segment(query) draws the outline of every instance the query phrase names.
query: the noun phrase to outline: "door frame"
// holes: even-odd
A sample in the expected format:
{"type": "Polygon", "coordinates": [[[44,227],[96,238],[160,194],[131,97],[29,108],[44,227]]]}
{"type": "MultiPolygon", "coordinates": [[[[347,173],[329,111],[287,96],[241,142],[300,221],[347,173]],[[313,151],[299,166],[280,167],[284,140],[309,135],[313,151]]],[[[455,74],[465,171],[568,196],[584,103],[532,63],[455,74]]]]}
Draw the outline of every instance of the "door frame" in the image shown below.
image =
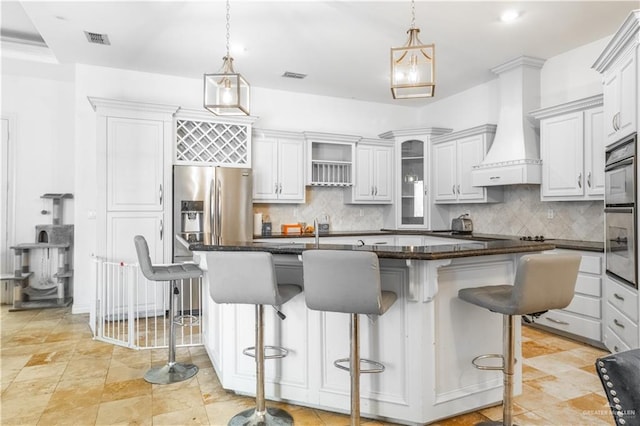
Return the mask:
{"type": "Polygon", "coordinates": [[[12,257],[9,247],[14,244],[15,238],[15,163],[16,159],[15,152],[17,145],[16,116],[11,114],[1,114],[0,118],[2,121],[2,136],[4,143],[5,130],[5,124],[7,138],[5,143],[2,144],[0,155],[0,199],[2,210],[0,213],[0,224],[2,248],[0,254],[0,271],[3,273],[13,273],[13,269],[11,261],[12,257]]]}

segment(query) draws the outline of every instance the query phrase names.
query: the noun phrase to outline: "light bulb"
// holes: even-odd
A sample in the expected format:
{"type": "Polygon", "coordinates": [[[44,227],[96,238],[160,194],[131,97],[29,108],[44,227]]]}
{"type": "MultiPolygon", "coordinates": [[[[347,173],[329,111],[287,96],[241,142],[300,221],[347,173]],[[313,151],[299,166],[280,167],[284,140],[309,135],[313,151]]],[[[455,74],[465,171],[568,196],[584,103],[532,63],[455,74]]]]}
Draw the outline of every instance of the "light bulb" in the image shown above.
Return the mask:
{"type": "Polygon", "coordinates": [[[417,55],[413,54],[410,59],[410,63],[408,79],[411,83],[416,83],[419,79],[418,67],[417,60],[417,55]]]}
{"type": "Polygon", "coordinates": [[[230,79],[225,79],[224,84],[224,88],[222,92],[222,103],[227,105],[231,104],[233,99],[233,95],[231,89],[231,84],[229,80],[230,79]]]}

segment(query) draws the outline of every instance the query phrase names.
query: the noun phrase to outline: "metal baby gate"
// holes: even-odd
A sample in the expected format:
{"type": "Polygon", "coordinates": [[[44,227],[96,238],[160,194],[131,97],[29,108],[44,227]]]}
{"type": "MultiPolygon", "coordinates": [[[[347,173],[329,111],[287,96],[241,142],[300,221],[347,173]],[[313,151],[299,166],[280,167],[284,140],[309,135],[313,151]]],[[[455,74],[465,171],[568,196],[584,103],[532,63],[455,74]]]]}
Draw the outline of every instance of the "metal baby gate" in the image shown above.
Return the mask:
{"type": "MultiPolygon", "coordinates": [[[[148,281],[141,272],[138,264],[128,264],[121,262],[112,262],[94,256],[96,283],[96,300],[95,315],[92,315],[92,328],[96,339],[118,345],[136,349],[168,348],[170,320],[168,316],[169,308],[169,282],[148,281]]],[[[202,324],[200,320],[202,303],[201,278],[181,280],[179,284],[180,293],[176,307],[181,326],[175,328],[176,346],[194,346],[202,344],[202,324]]]]}

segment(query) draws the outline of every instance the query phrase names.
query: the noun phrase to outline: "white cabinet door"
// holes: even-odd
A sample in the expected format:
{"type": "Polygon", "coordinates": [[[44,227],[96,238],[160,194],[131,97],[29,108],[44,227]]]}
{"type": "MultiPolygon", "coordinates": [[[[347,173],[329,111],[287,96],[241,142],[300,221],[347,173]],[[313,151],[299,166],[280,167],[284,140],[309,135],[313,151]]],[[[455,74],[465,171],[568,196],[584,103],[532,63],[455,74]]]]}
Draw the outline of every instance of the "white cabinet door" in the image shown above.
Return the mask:
{"type": "Polygon", "coordinates": [[[433,183],[434,199],[436,202],[447,201],[455,201],[457,198],[457,174],[456,141],[443,143],[434,145],[433,150],[433,183]]]}
{"type": "Polygon", "coordinates": [[[279,184],[278,199],[283,200],[300,202],[304,202],[305,197],[304,174],[304,146],[301,140],[287,139],[280,139],[278,146],[278,180],[279,184]]]}
{"type": "Polygon", "coordinates": [[[481,201],[485,199],[485,188],[472,186],[471,172],[473,166],[477,165],[483,160],[485,152],[485,147],[484,140],[482,135],[477,135],[459,140],[457,144],[457,182],[456,187],[457,197],[459,201],[481,201]]]}
{"type": "Polygon", "coordinates": [[[583,112],[581,111],[543,120],[541,124],[541,154],[543,162],[542,169],[542,181],[541,196],[580,196],[584,194],[583,147],[583,112]]]}
{"type": "Polygon", "coordinates": [[[585,111],[584,122],[585,120],[584,146],[584,166],[586,178],[585,194],[590,197],[599,199],[604,197],[605,180],[604,166],[605,168],[605,142],[603,125],[604,113],[603,108],[597,108],[585,111]]]}
{"type": "Polygon", "coordinates": [[[380,202],[384,201],[390,203],[392,202],[393,154],[393,146],[387,146],[383,147],[375,147],[373,162],[374,166],[374,173],[372,179],[374,190],[375,199],[380,202]]]}
{"type": "Polygon", "coordinates": [[[370,146],[358,144],[356,148],[355,178],[354,195],[354,199],[357,201],[370,201],[374,199],[374,189],[373,178],[375,173],[374,156],[374,148],[370,146]]]}
{"type": "Polygon", "coordinates": [[[302,139],[258,135],[253,138],[253,202],[304,202],[305,197],[304,188],[304,147],[302,139]]]}
{"type": "Polygon", "coordinates": [[[606,144],[609,145],[634,132],[637,128],[636,118],[638,97],[636,93],[638,76],[636,53],[630,50],[620,61],[615,67],[605,73],[604,80],[604,103],[605,107],[604,116],[604,127],[606,135],[606,144]]]}
{"type": "Polygon", "coordinates": [[[107,211],[162,211],[164,198],[163,178],[164,122],[155,120],[108,117],[107,122],[107,211]]]}
{"type": "Polygon", "coordinates": [[[165,237],[165,233],[162,213],[150,212],[109,212],[107,215],[107,258],[115,262],[138,263],[134,242],[135,235],[142,235],[147,241],[149,248],[152,263],[164,263],[163,248],[163,241],[165,237]]]}
{"type": "Polygon", "coordinates": [[[277,199],[278,185],[278,140],[270,138],[253,138],[253,200],[257,201],[277,199]]]}

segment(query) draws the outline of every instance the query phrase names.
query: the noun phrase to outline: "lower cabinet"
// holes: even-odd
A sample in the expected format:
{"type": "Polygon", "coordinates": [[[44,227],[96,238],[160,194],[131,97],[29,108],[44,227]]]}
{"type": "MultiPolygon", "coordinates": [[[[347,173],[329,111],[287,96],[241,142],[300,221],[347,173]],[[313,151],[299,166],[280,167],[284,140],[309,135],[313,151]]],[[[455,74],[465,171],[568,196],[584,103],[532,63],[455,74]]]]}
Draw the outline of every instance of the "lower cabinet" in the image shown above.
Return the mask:
{"type": "Polygon", "coordinates": [[[608,276],[605,276],[605,308],[604,341],[605,346],[612,352],[618,352],[640,347],[640,337],[638,324],[639,316],[638,291],[630,286],[623,284],[608,276]]]}
{"type": "Polygon", "coordinates": [[[602,330],[603,326],[602,286],[603,276],[603,254],[599,253],[557,249],[551,252],[569,252],[582,254],[582,258],[577,279],[574,297],[570,305],[563,309],[548,311],[535,320],[535,324],[550,328],[591,344],[601,345],[603,340],[602,330]]]}

